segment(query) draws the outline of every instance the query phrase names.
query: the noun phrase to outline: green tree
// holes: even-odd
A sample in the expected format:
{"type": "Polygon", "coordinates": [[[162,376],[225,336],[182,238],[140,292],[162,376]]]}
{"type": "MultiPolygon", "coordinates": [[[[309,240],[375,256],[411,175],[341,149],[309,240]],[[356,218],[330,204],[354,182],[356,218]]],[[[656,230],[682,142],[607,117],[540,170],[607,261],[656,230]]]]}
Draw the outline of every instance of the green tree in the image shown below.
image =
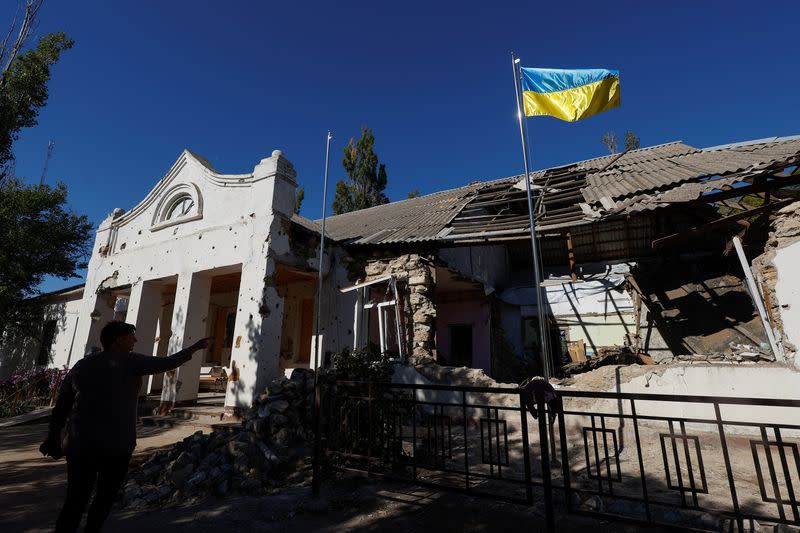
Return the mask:
{"type": "Polygon", "coordinates": [[[75,275],[76,270],[85,267],[88,243],[92,227],[86,216],[77,215],[66,209],[67,191],[65,185],[60,183],[55,186],[26,184],[15,178],[8,178],[0,187],[0,334],[8,326],[25,326],[26,314],[21,302],[38,293],[37,288],[46,276],[54,276],[67,279],[75,275]]]}
{"type": "Polygon", "coordinates": [[[294,212],[299,215],[301,208],[304,198],[304,187],[300,187],[296,192],[295,204],[295,208],[294,212]]]}
{"type": "Polygon", "coordinates": [[[18,328],[30,330],[31,324],[30,305],[25,305],[25,301],[38,293],[38,287],[47,275],[67,279],[74,276],[77,270],[84,267],[92,226],[85,216],[75,214],[67,208],[67,190],[65,185],[30,185],[14,175],[13,143],[19,138],[22,130],[36,125],[39,112],[47,101],[51,67],[59,60],[61,53],[72,46],[73,42],[64,32],[44,35],[34,46],[26,50],[26,46],[43,0],[25,0],[21,20],[19,10],[4,39],[0,43],[0,150],[0,334],[18,328]],[[16,34],[15,41],[9,39],[16,34]]]}
{"type": "MultiPolygon", "coordinates": [[[[24,15],[16,39],[13,43],[8,43],[8,36],[0,45],[0,61],[4,65],[0,77],[0,180],[11,177],[14,159],[13,144],[18,138],[22,130],[36,125],[40,109],[46,104],[49,94],[47,84],[51,76],[51,68],[60,58],[62,52],[72,47],[73,41],[63,32],[48,34],[42,37],[34,47],[27,51],[23,51],[31,30],[35,25],[37,15],[43,0],[26,0],[24,15]]],[[[12,35],[17,28],[16,17],[7,34],[12,35]]]]}
{"type": "MultiPolygon", "coordinates": [[[[617,134],[612,131],[608,131],[603,134],[602,141],[611,154],[619,153],[617,134]]],[[[629,130],[626,130],[624,136],[624,151],[635,150],[641,148],[640,139],[636,134],[629,130]]]]}
{"type": "Polygon", "coordinates": [[[602,141],[611,154],[615,154],[619,152],[617,138],[616,134],[612,131],[608,131],[603,134],[602,141]]]}
{"type": "Polygon", "coordinates": [[[363,127],[359,140],[355,143],[352,137],[344,150],[343,165],[348,179],[339,180],[336,185],[333,203],[334,214],[340,214],[388,203],[388,199],[384,193],[387,183],[387,176],[385,164],[379,163],[379,159],[374,150],[374,134],[370,128],[363,127]]]}
{"type": "Polygon", "coordinates": [[[625,151],[635,150],[641,148],[640,138],[635,134],[631,131],[625,131],[624,141],[625,151]]]}

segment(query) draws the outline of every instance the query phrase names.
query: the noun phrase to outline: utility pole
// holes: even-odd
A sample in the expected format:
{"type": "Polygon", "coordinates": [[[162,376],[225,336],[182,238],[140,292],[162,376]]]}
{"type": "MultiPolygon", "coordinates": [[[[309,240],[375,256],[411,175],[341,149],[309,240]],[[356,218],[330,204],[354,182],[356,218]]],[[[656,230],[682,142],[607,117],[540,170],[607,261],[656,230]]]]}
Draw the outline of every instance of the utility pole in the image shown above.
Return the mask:
{"type": "Polygon", "coordinates": [[[44,184],[46,177],[50,160],[52,156],[55,145],[55,141],[51,139],[48,142],[47,152],[46,157],[44,162],[43,171],[40,180],[40,186],[44,184]]]}

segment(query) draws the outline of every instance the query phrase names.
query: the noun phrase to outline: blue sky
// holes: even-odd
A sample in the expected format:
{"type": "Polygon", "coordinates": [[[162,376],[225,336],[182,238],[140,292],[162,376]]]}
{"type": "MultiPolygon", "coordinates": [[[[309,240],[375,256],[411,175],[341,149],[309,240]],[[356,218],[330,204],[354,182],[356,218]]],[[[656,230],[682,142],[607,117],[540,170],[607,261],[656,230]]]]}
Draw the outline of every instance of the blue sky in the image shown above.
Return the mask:
{"type": "MultiPolygon", "coordinates": [[[[249,172],[258,161],[279,147],[294,164],[306,193],[303,216],[320,218],[326,129],[333,130],[330,186],[342,176],[341,148],[366,125],[376,132],[376,151],[389,172],[388,198],[399,201],[415,188],[426,193],[522,172],[509,51],[516,50],[524,66],[564,68],[601,67],[621,70],[622,107],[575,124],[545,117],[528,120],[535,169],[605,154],[602,132],[633,130],[645,146],[679,139],[699,147],[757,138],[800,133],[800,111],[796,21],[800,19],[800,3],[788,1],[598,2],[259,2],[253,1],[47,0],[36,33],[64,30],[77,42],[54,69],[49,102],[36,128],[25,131],[15,147],[18,173],[36,181],[40,176],[49,138],[57,142],[47,178],[68,184],[72,208],[98,223],[115,207],[130,208],[146,195],[186,146],[203,155],[224,173],[249,172]]],[[[49,290],[77,281],[49,280],[42,288],[49,290]]],[[[10,21],[12,2],[5,2],[0,14],[10,21]]]]}

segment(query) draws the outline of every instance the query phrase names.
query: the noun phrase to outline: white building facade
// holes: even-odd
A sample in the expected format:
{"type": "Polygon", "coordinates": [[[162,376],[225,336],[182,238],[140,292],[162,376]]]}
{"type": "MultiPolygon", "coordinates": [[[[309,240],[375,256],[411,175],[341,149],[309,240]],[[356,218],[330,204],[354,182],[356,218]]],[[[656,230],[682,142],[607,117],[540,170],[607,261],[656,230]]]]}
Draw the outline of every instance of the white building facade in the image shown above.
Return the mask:
{"type": "MultiPolygon", "coordinates": [[[[169,355],[205,337],[214,337],[213,345],[174,372],[151,377],[142,393],[157,394],[160,389],[162,408],[168,409],[176,403],[197,399],[202,367],[223,367],[228,377],[224,403],[227,414],[249,405],[271,379],[293,367],[313,366],[314,330],[319,241],[313,223],[295,216],[295,169],[278,149],[247,174],[220,174],[203,159],[186,149],[168,172],[142,201],[127,212],[117,208],[98,227],[84,287],[47,295],[47,316],[56,316],[51,335],[46,339],[51,367],[73,366],[83,355],[100,348],[100,330],[110,319],[124,320],[137,326],[135,352],[156,356],[169,355]]],[[[338,330],[328,351],[353,342],[338,330]]],[[[0,362],[7,374],[13,364],[7,349],[0,362]]],[[[352,306],[345,306],[342,322],[352,324],[352,306]]],[[[336,315],[321,324],[322,335],[329,325],[336,315]]],[[[326,254],[323,266],[325,277],[330,262],[326,254]]],[[[326,301],[322,316],[331,311],[326,301]]]]}

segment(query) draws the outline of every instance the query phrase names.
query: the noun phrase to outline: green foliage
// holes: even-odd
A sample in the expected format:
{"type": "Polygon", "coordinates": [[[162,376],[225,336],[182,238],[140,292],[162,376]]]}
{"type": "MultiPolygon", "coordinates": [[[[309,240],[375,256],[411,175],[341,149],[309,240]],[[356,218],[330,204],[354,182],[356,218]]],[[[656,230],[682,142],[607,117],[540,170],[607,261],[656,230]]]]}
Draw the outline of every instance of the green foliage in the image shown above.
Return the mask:
{"type": "Polygon", "coordinates": [[[67,373],[67,369],[46,368],[48,369],[38,369],[16,373],[5,380],[0,380],[0,419],[25,413],[39,406],[47,405],[55,396],[67,373]]]}
{"type": "Polygon", "coordinates": [[[608,131],[603,134],[602,141],[611,154],[615,154],[619,152],[617,139],[616,134],[612,131],[608,131]]]}
{"type": "Polygon", "coordinates": [[[38,286],[47,275],[66,279],[73,277],[78,269],[84,268],[92,227],[86,216],[73,214],[66,206],[67,190],[61,182],[55,186],[43,185],[28,185],[17,179],[11,178],[0,184],[0,333],[10,326],[24,326],[29,319],[28,306],[21,305],[22,301],[36,294],[38,286]]]}
{"type": "Polygon", "coordinates": [[[373,346],[353,351],[346,349],[333,355],[332,361],[335,368],[337,379],[348,381],[389,381],[392,373],[393,361],[387,353],[382,354],[373,346]]]}
{"type": "MultiPolygon", "coordinates": [[[[602,141],[611,154],[619,153],[618,140],[616,133],[612,131],[608,131],[603,134],[602,141]]],[[[624,136],[624,151],[636,150],[641,147],[640,139],[636,134],[629,130],[626,130],[624,136]]]]}
{"type": "Polygon", "coordinates": [[[625,151],[635,150],[641,148],[640,138],[635,134],[631,131],[625,131],[624,142],[625,151]]]}
{"type": "Polygon", "coordinates": [[[334,214],[340,214],[388,203],[388,199],[384,193],[387,183],[387,176],[385,164],[381,164],[374,150],[375,137],[371,129],[364,127],[360,138],[355,144],[352,137],[345,148],[342,163],[348,179],[337,181],[333,203],[334,214]]]}
{"type": "Polygon", "coordinates": [[[65,33],[51,33],[41,38],[36,47],[17,56],[0,80],[0,166],[1,170],[0,179],[8,176],[10,163],[14,160],[12,145],[19,137],[21,129],[36,126],[39,110],[46,104],[49,95],[47,84],[51,75],[51,68],[59,59],[62,52],[72,47],[73,42],[65,33]]]}
{"type": "Polygon", "coordinates": [[[419,190],[417,189],[416,189],[409,192],[407,197],[408,199],[417,198],[422,196],[419,190]]]}
{"type": "Polygon", "coordinates": [[[304,198],[305,193],[304,192],[304,187],[300,187],[296,192],[295,207],[294,212],[299,215],[304,198]]]}

